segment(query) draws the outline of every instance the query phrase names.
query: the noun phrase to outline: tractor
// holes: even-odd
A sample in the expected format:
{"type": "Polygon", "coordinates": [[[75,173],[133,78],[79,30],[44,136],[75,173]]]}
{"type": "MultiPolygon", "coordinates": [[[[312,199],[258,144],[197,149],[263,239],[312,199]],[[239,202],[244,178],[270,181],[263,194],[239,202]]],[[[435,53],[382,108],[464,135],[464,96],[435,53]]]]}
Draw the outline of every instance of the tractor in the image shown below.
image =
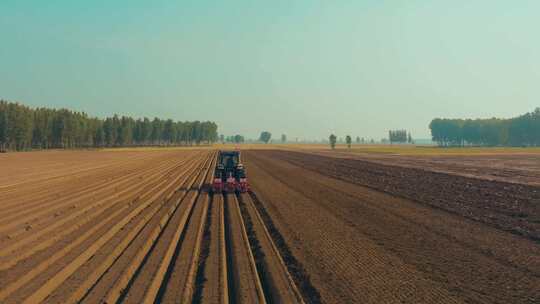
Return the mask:
{"type": "Polygon", "coordinates": [[[248,191],[249,187],[246,176],[244,167],[240,161],[240,151],[219,151],[212,186],[212,192],[217,193],[225,192],[232,193],[237,192],[244,193],[248,191]]]}

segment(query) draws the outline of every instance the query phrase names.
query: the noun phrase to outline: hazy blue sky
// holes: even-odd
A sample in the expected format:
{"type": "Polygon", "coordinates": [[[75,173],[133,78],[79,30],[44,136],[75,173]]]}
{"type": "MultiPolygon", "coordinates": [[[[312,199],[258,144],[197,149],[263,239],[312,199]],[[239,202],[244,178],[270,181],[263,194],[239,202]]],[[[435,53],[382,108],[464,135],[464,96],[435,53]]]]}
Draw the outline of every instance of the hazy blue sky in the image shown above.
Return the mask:
{"type": "Polygon", "coordinates": [[[241,133],[253,138],[265,128],[278,137],[283,131],[291,138],[323,138],[331,132],[380,138],[391,128],[408,128],[417,137],[429,137],[428,122],[435,117],[510,117],[532,110],[540,104],[540,1],[455,0],[353,1],[278,0],[268,1],[136,1],[0,0],[0,97],[36,106],[68,107],[101,116],[116,112],[136,116],[156,116],[181,120],[215,120],[224,134],[241,133]]]}

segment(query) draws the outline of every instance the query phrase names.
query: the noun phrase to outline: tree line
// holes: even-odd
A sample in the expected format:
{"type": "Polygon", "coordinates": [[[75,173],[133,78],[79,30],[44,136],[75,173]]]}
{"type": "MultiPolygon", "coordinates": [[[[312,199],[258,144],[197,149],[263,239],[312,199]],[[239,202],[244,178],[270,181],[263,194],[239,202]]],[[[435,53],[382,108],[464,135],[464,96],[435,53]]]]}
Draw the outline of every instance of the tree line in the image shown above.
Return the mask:
{"type": "Polygon", "coordinates": [[[222,133],[220,136],[220,141],[223,143],[227,142],[228,143],[244,143],[245,141],[245,140],[244,136],[238,134],[231,136],[224,136],[222,133]]]}
{"type": "Polygon", "coordinates": [[[112,147],[158,145],[188,145],[204,143],[211,143],[217,141],[217,125],[213,122],[187,121],[183,122],[156,118],[152,119],[146,118],[135,119],[131,117],[115,115],[104,119],[89,116],[83,112],[78,112],[65,109],[33,108],[17,103],[0,100],[0,150],[17,150],[65,148],[112,147]]]}
{"type": "Polygon", "coordinates": [[[390,130],[389,133],[389,138],[388,138],[391,144],[396,143],[408,143],[412,144],[413,142],[412,136],[411,133],[406,131],[407,130],[401,129],[403,130],[390,130]]]}
{"type": "Polygon", "coordinates": [[[431,130],[433,141],[437,142],[439,146],[463,146],[467,145],[472,146],[540,146],[540,107],[534,111],[511,119],[500,119],[496,118],[486,119],[443,119],[439,118],[432,120],[429,126],[431,130]]]}

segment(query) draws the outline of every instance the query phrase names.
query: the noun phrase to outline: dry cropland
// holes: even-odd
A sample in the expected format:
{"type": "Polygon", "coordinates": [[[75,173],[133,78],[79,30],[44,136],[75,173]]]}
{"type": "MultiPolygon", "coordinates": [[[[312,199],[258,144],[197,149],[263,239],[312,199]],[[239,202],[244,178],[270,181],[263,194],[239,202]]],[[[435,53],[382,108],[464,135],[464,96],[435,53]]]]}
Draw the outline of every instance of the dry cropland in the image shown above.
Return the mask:
{"type": "Polygon", "coordinates": [[[251,190],[246,193],[211,193],[210,189],[218,150],[236,147],[168,148],[148,148],[0,153],[0,303],[502,303],[540,303],[540,149],[457,149],[378,147],[328,149],[324,146],[292,145],[240,145],[241,155],[251,190]]]}

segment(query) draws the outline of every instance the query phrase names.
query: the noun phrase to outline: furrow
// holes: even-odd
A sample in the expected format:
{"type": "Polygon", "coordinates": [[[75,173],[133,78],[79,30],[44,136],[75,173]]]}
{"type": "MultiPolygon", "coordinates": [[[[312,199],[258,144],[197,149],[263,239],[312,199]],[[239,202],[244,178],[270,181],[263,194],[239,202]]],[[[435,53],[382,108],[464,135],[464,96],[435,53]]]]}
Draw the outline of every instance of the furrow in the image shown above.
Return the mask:
{"type": "Polygon", "coordinates": [[[173,257],[181,238],[184,233],[195,203],[198,198],[200,190],[205,181],[211,159],[211,156],[207,158],[203,167],[198,174],[196,182],[191,186],[186,197],[180,205],[174,212],[162,231],[153,248],[139,272],[139,275],[135,277],[123,301],[126,303],[138,303],[142,298],[144,303],[153,303],[165,278],[173,257]]]}
{"type": "MultiPolygon", "coordinates": [[[[4,212],[13,212],[12,207],[26,207],[24,203],[36,203],[39,199],[51,198],[51,182],[55,183],[54,187],[57,187],[60,191],[65,188],[66,179],[70,179],[69,182],[74,179],[80,179],[84,177],[90,178],[97,175],[101,177],[105,174],[110,174],[114,176],[122,176],[117,172],[122,169],[132,169],[134,164],[142,163],[144,165],[147,161],[152,159],[152,157],[146,157],[142,158],[128,159],[120,162],[116,161],[106,165],[85,169],[79,168],[73,169],[69,172],[65,172],[60,177],[46,178],[36,183],[28,182],[19,184],[10,191],[3,190],[1,200],[8,203],[11,198],[12,203],[3,204],[0,210],[0,214],[4,215],[4,212]],[[28,190],[21,194],[20,188],[28,190]]],[[[46,171],[46,169],[40,169],[46,171]]]]}
{"type": "Polygon", "coordinates": [[[253,254],[251,250],[248,237],[242,217],[237,198],[234,194],[227,194],[225,197],[227,228],[228,252],[230,265],[229,282],[232,285],[230,297],[230,301],[234,303],[266,303],[264,292],[259,277],[253,254]]]}
{"type": "Polygon", "coordinates": [[[105,182],[94,187],[90,187],[86,188],[82,191],[71,194],[58,200],[52,200],[48,203],[38,205],[34,208],[27,208],[24,212],[12,214],[12,215],[5,218],[5,220],[0,228],[0,233],[10,233],[10,237],[15,235],[9,232],[18,227],[24,232],[24,227],[19,227],[25,223],[32,223],[32,225],[38,225],[40,220],[42,221],[51,220],[51,216],[55,221],[54,214],[61,211],[68,205],[91,199],[95,201],[106,198],[110,194],[106,191],[114,191],[132,183],[133,178],[141,175],[141,171],[137,170],[135,172],[129,173],[116,180],[112,179],[105,182]],[[51,215],[48,217],[45,215],[51,215]]]}
{"type": "MultiPolygon", "coordinates": [[[[134,183],[120,192],[104,201],[98,202],[97,206],[93,205],[89,205],[65,218],[59,220],[45,228],[14,244],[7,246],[0,250],[0,259],[5,261],[0,265],[0,269],[7,269],[22,259],[27,257],[40,250],[46,248],[70,233],[76,230],[99,214],[99,210],[107,209],[112,204],[117,204],[117,198],[121,198],[124,193],[131,193],[139,188],[147,182],[135,179],[136,183],[134,183]],[[66,226],[66,228],[56,232],[52,237],[44,238],[49,233],[53,232],[62,226],[66,226]],[[44,239],[37,244],[33,244],[32,247],[22,251],[23,247],[39,240],[44,239]],[[9,255],[13,256],[9,260],[5,260],[9,255]],[[93,209],[95,213],[90,213],[93,209]],[[77,221],[72,224],[71,221],[77,221]],[[82,218],[79,216],[85,216],[82,218]]],[[[157,177],[161,175],[158,168],[149,178],[157,177]]]]}
{"type": "MultiPolygon", "coordinates": [[[[130,244],[141,232],[141,231],[155,215],[158,211],[162,209],[169,201],[177,199],[180,194],[178,191],[174,192],[169,192],[175,190],[172,186],[166,192],[170,193],[168,197],[156,201],[156,203],[150,205],[147,209],[131,222],[129,226],[124,228],[122,232],[115,236],[115,238],[105,245],[94,259],[88,262],[73,276],[69,280],[62,288],[56,289],[48,299],[52,302],[63,303],[75,303],[80,301],[110,269],[121,255],[123,255],[130,244]]],[[[186,183],[190,174],[185,171],[178,174],[182,177],[177,184],[182,185],[186,183]]],[[[190,166],[190,171],[194,168],[190,166]]]]}
{"type": "Polygon", "coordinates": [[[167,272],[166,279],[162,285],[158,297],[157,301],[164,303],[173,303],[178,302],[187,303],[192,302],[195,286],[196,276],[199,265],[200,254],[207,217],[209,202],[209,197],[205,187],[211,183],[213,174],[209,174],[215,166],[216,157],[213,154],[212,161],[207,169],[203,187],[200,191],[192,216],[191,216],[184,236],[177,249],[167,272]]]}
{"type": "Polygon", "coordinates": [[[225,304],[229,303],[229,293],[227,255],[225,232],[225,223],[224,200],[223,195],[217,194],[212,197],[211,212],[211,218],[209,247],[209,251],[204,272],[204,282],[200,282],[201,294],[200,299],[193,299],[197,302],[204,303],[216,304],[221,303],[225,304]]]}
{"type": "Polygon", "coordinates": [[[239,199],[242,212],[245,218],[244,222],[251,226],[251,231],[256,239],[263,253],[263,255],[257,263],[263,269],[259,273],[261,274],[264,288],[268,298],[272,298],[272,302],[281,303],[304,303],[303,299],[287,269],[287,268],[266,227],[261,217],[248,193],[239,195],[239,199]]]}
{"type": "MultiPolygon", "coordinates": [[[[102,212],[103,215],[103,219],[87,230],[77,234],[77,238],[69,241],[69,242],[64,241],[58,245],[66,244],[67,245],[55,251],[54,254],[49,256],[39,264],[35,265],[26,273],[19,275],[16,281],[8,285],[0,291],[0,300],[6,297],[10,293],[18,289],[60,259],[67,255],[70,251],[78,246],[94,235],[94,233],[107,224],[110,224],[109,220],[121,215],[125,210],[130,208],[133,202],[128,203],[126,200],[126,204],[121,204],[118,209],[110,213],[106,213],[102,212]]],[[[163,192],[157,192],[166,181],[167,180],[157,180],[157,178],[155,183],[149,184],[141,190],[142,194],[135,193],[138,197],[140,201],[150,200],[151,201],[155,199],[157,195],[161,194],[163,192]]],[[[9,274],[16,273],[17,269],[13,270],[9,270],[9,274]]],[[[155,174],[156,178],[159,174],[155,174]]],[[[98,217],[102,218],[99,214],[98,217]]]]}
{"type": "MultiPolygon", "coordinates": [[[[95,242],[73,261],[67,265],[59,272],[52,277],[44,284],[28,297],[24,301],[23,303],[37,303],[43,301],[53,290],[59,286],[83,264],[89,259],[109,240],[136,216],[150,205],[157,198],[170,188],[166,188],[157,193],[145,203],[140,205],[135,208],[128,214],[120,220],[95,242]]],[[[173,180],[170,184],[174,184],[178,180],[173,180]]]]}
{"type": "Polygon", "coordinates": [[[127,246],[99,280],[82,300],[83,302],[92,303],[101,301],[105,301],[109,303],[116,302],[122,295],[127,286],[148,253],[161,232],[161,231],[180,202],[187,194],[186,188],[190,188],[195,181],[197,170],[195,169],[183,177],[185,181],[185,186],[177,190],[173,197],[154,214],[135,237],[131,240],[127,246]]]}

